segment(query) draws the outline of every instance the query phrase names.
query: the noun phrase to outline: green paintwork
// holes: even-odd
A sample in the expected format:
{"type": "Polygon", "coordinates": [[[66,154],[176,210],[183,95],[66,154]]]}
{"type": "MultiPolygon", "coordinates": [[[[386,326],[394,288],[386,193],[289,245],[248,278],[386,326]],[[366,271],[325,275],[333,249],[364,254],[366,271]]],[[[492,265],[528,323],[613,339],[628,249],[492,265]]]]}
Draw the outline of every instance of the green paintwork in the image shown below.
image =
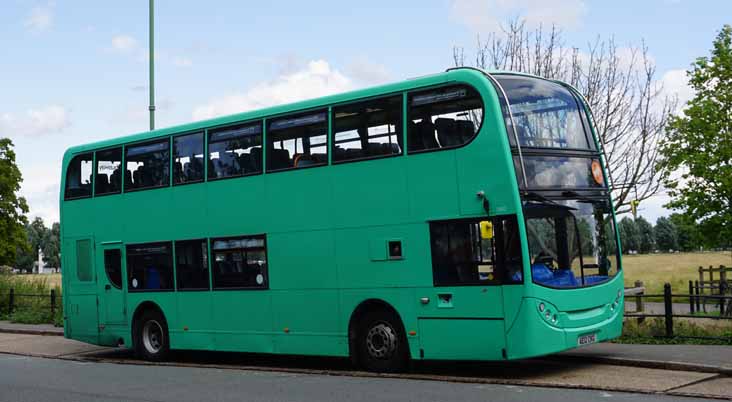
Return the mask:
{"type": "MultiPolygon", "coordinates": [[[[490,201],[492,215],[517,214],[523,245],[526,237],[517,183],[503,119],[495,89],[481,72],[461,69],[388,85],[118,138],[68,149],[63,160],[62,190],[66,167],[74,154],[154,138],[338,104],[375,96],[450,83],[468,83],[484,97],[485,115],[481,131],[471,143],[461,148],[297,170],[69,201],[61,201],[66,325],[65,336],[91,343],[114,345],[121,339],[125,346],[131,346],[131,321],[140,304],[153,301],[163,312],[169,328],[171,348],[346,356],[349,352],[348,329],[352,314],[361,303],[376,299],[395,308],[407,332],[412,358],[494,360],[535,356],[575,347],[577,336],[597,332],[602,341],[619,335],[623,315],[608,310],[623,282],[622,272],[608,282],[589,288],[561,290],[545,288],[527,281],[522,285],[433,287],[428,220],[486,216],[477,192],[484,191],[490,201]],[[268,236],[269,290],[182,291],[126,293],[126,284],[106,297],[103,249],[122,246],[132,243],[261,234],[268,236]],[[81,284],[75,276],[75,241],[81,237],[95,243],[95,282],[81,284]],[[558,327],[547,324],[537,312],[537,299],[553,305],[562,316],[558,327]],[[402,240],[403,258],[389,261],[385,251],[388,240],[402,240]],[[452,300],[440,302],[440,295],[450,294],[452,300]]],[[[528,251],[523,247],[524,278],[529,278],[528,251]]]]}

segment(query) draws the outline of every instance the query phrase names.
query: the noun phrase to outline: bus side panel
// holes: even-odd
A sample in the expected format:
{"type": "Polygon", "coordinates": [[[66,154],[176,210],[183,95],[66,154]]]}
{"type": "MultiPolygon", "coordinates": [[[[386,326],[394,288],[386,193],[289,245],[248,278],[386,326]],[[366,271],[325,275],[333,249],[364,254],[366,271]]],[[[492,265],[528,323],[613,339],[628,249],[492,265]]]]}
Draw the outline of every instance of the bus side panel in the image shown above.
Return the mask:
{"type": "Polygon", "coordinates": [[[407,187],[406,168],[402,157],[387,157],[379,159],[362,161],[331,166],[329,170],[333,178],[333,200],[332,209],[334,228],[378,225],[387,225],[402,221],[409,215],[409,198],[407,187]]]}
{"type": "Polygon", "coordinates": [[[426,223],[340,229],[335,232],[335,249],[338,281],[338,285],[343,288],[404,287],[423,286],[431,286],[432,282],[428,227],[426,223]],[[391,240],[401,242],[402,250],[402,258],[390,258],[388,254],[388,245],[391,240]]]}
{"type": "Polygon", "coordinates": [[[296,353],[332,355],[343,355],[347,353],[347,343],[344,336],[343,324],[339,319],[337,280],[334,258],[335,252],[335,243],[333,230],[322,231],[277,233],[269,235],[267,239],[273,312],[274,350],[279,353],[296,353]]]}
{"type": "Polygon", "coordinates": [[[214,343],[217,350],[232,351],[270,353],[274,352],[272,336],[272,296],[270,290],[220,290],[212,292],[212,303],[213,307],[212,324],[214,335],[214,343]]]}
{"type": "Polygon", "coordinates": [[[419,321],[419,331],[420,343],[425,359],[459,359],[490,360],[501,359],[505,343],[503,296],[503,287],[496,285],[489,286],[445,286],[417,289],[416,298],[427,298],[427,303],[419,303],[417,310],[419,321]]]}
{"type": "Polygon", "coordinates": [[[433,219],[440,219],[457,216],[459,211],[457,195],[458,191],[455,154],[454,150],[453,151],[431,152],[411,155],[403,160],[407,168],[409,205],[412,219],[422,221],[433,219]]]}
{"type": "Polygon", "coordinates": [[[178,321],[179,325],[175,328],[170,328],[170,342],[173,348],[180,349],[193,349],[212,350],[214,345],[213,336],[211,332],[212,318],[213,311],[211,302],[212,296],[210,291],[178,291],[176,294],[176,304],[178,321]]]}
{"type": "Polygon", "coordinates": [[[343,356],[348,354],[348,344],[345,330],[338,331],[339,327],[338,312],[338,291],[334,289],[318,289],[316,290],[297,290],[273,291],[272,299],[274,314],[274,349],[275,353],[290,354],[320,355],[343,356]]]}
{"type": "Polygon", "coordinates": [[[503,319],[448,319],[420,318],[419,323],[420,343],[425,359],[439,359],[498,360],[502,359],[502,351],[505,346],[504,323],[503,319]]]}
{"type": "Polygon", "coordinates": [[[68,286],[65,290],[64,298],[67,298],[67,308],[64,312],[66,319],[65,323],[68,327],[67,333],[70,338],[94,344],[99,344],[99,330],[96,279],[94,268],[93,250],[94,246],[93,238],[86,236],[65,238],[63,244],[64,273],[68,286]]]}

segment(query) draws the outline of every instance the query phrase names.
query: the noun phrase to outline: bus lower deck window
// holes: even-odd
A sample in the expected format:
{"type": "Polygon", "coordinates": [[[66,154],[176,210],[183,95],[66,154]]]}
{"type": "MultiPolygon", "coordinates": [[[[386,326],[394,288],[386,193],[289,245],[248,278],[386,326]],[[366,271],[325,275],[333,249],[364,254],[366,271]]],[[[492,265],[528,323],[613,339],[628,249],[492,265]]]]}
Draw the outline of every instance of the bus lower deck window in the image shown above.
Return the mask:
{"type": "Polygon", "coordinates": [[[430,230],[434,285],[439,286],[522,283],[521,245],[515,217],[492,218],[494,236],[490,238],[481,237],[480,220],[457,220],[439,221],[430,223],[430,230]]]}

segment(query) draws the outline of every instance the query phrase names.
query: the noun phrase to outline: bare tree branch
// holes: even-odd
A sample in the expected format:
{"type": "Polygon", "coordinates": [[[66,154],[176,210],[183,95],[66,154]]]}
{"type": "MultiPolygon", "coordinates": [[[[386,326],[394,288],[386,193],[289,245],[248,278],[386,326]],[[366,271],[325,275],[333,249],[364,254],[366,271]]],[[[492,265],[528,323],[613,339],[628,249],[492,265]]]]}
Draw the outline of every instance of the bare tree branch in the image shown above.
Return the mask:
{"type": "MultiPolygon", "coordinates": [[[[619,48],[612,37],[605,39],[598,37],[583,49],[565,47],[561,31],[555,25],[548,29],[541,26],[532,31],[527,28],[524,20],[512,19],[498,32],[491,33],[485,42],[478,36],[474,66],[490,70],[508,70],[528,73],[566,82],[574,86],[585,96],[594,115],[596,134],[604,148],[615,208],[618,213],[629,212],[631,200],[646,200],[662,191],[660,179],[663,172],[658,169],[658,147],[670,115],[676,106],[676,99],[665,96],[656,78],[656,68],[644,42],[638,47],[619,48]]],[[[454,47],[453,58],[456,66],[465,65],[465,49],[454,47]]]]}

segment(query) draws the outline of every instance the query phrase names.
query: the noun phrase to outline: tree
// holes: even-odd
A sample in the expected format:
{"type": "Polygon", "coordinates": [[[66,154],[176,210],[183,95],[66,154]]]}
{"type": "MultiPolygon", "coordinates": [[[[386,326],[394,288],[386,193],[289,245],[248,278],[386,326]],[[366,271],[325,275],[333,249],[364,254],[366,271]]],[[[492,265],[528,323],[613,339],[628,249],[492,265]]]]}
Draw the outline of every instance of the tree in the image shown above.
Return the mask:
{"type": "Polygon", "coordinates": [[[622,252],[628,254],[632,250],[636,251],[639,250],[640,241],[640,237],[636,226],[635,221],[626,216],[620,221],[618,225],[620,236],[622,252]]]}
{"type": "Polygon", "coordinates": [[[43,242],[42,250],[45,264],[50,267],[57,268],[57,269],[61,267],[60,258],[60,224],[57,222],[52,224],[51,229],[46,231],[46,235],[43,242]]]}
{"type": "Polygon", "coordinates": [[[662,142],[660,168],[664,170],[663,181],[671,198],[666,207],[684,210],[689,217],[704,227],[707,233],[718,235],[720,239],[732,239],[732,26],[725,24],[714,42],[710,57],[699,57],[687,72],[689,83],[695,92],[695,97],[688,102],[682,115],[673,117],[670,122],[666,139],[662,142]]]}
{"type": "Polygon", "coordinates": [[[655,239],[654,234],[653,227],[646,219],[642,217],[638,217],[635,221],[636,228],[638,232],[639,240],[639,246],[638,251],[643,254],[652,252],[655,248],[655,239]]]}
{"type": "Polygon", "coordinates": [[[669,216],[669,221],[676,227],[678,247],[680,251],[692,251],[699,250],[700,247],[714,247],[714,244],[709,244],[709,241],[705,239],[697,223],[687,214],[674,213],[669,216]]]}
{"type": "Polygon", "coordinates": [[[677,229],[667,217],[659,217],[656,222],[656,225],[654,229],[659,250],[666,252],[676,250],[678,250],[678,242],[677,229]]]}
{"type": "Polygon", "coordinates": [[[35,263],[38,259],[38,251],[43,249],[47,238],[50,237],[49,232],[41,218],[37,217],[30,223],[25,226],[26,239],[29,246],[27,250],[18,250],[15,267],[22,271],[32,272],[35,263]]]}
{"type": "Polygon", "coordinates": [[[16,164],[16,159],[12,141],[5,138],[0,138],[0,265],[12,265],[15,261],[18,251],[27,250],[24,226],[27,222],[25,215],[28,211],[26,200],[18,195],[22,180],[22,176],[16,164]]]}
{"type": "MultiPolygon", "coordinates": [[[[478,38],[474,66],[489,70],[506,70],[523,72],[566,82],[577,88],[586,98],[593,113],[598,136],[605,152],[616,214],[630,212],[630,201],[647,199],[659,192],[662,166],[658,164],[658,143],[663,134],[671,112],[676,106],[676,100],[662,95],[663,88],[657,81],[655,66],[645,45],[628,49],[620,49],[613,39],[598,39],[582,52],[578,47],[566,47],[561,33],[554,25],[550,30],[540,27],[533,31],[526,28],[525,21],[512,20],[502,32],[489,34],[487,42],[478,38]]],[[[455,47],[452,52],[456,66],[467,65],[464,49],[455,47]]]]}

